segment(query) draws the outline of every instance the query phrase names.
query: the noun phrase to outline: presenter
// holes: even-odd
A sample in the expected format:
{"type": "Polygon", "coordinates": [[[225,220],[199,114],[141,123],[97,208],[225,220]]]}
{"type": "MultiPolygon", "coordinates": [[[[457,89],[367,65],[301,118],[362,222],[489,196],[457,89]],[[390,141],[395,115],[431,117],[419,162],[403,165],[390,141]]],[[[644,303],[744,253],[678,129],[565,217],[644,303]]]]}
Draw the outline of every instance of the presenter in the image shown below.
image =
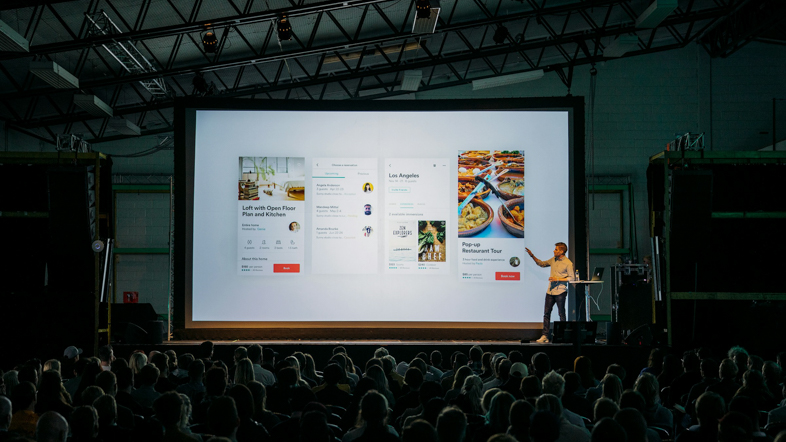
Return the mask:
{"type": "Polygon", "coordinates": [[[531,251],[527,248],[525,249],[539,267],[550,267],[549,285],[545,299],[542,336],[535,342],[542,343],[549,343],[550,319],[554,304],[557,304],[559,317],[561,321],[566,321],[565,306],[567,295],[567,281],[574,280],[574,268],[573,264],[565,255],[568,249],[565,243],[559,242],[555,244],[554,256],[546,261],[542,261],[535,257],[531,251]]]}

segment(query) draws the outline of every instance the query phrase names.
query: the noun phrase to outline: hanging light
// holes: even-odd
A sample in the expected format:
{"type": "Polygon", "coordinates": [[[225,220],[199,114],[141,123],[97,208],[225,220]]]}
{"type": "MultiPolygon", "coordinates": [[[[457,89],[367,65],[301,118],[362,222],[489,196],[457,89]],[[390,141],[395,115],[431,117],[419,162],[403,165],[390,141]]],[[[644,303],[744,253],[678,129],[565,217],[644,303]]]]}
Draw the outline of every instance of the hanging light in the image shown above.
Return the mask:
{"type": "Polygon", "coordinates": [[[431,12],[430,0],[416,0],[415,4],[416,10],[416,17],[420,19],[429,19],[431,12]]]}
{"type": "Polygon", "coordinates": [[[204,35],[202,39],[203,46],[205,53],[215,53],[217,49],[217,45],[218,39],[212,31],[208,30],[204,35]]]}
{"type": "Polygon", "coordinates": [[[501,25],[500,25],[495,32],[492,38],[492,39],[496,44],[500,44],[504,43],[505,39],[506,39],[508,34],[508,30],[505,26],[501,25]]]}
{"type": "Polygon", "coordinates": [[[292,28],[290,23],[286,15],[282,15],[277,22],[277,28],[278,36],[279,40],[290,40],[292,36],[292,28]]]}

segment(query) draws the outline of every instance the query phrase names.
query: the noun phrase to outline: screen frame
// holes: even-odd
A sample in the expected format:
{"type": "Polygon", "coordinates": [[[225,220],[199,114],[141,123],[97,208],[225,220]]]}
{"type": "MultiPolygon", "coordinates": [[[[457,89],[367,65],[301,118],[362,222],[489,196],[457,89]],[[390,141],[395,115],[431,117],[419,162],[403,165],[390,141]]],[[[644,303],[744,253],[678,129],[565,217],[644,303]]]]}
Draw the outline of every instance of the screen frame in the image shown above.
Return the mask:
{"type": "MultiPolygon", "coordinates": [[[[174,184],[175,202],[173,324],[176,339],[286,339],[290,338],[341,339],[363,338],[372,339],[421,339],[425,336],[432,336],[436,339],[476,338],[481,339],[511,339],[520,337],[522,330],[538,331],[542,323],[518,322],[514,323],[456,322],[230,322],[211,323],[191,321],[192,281],[194,166],[195,154],[196,112],[202,110],[314,111],[321,112],[420,112],[503,111],[567,111],[569,120],[569,188],[569,257],[581,273],[585,275],[588,249],[586,232],[585,121],[583,97],[552,97],[488,99],[364,101],[319,101],[263,100],[202,97],[184,97],[175,99],[175,169],[174,184]]],[[[569,320],[580,318],[580,298],[570,290],[567,306],[569,320]]]]}

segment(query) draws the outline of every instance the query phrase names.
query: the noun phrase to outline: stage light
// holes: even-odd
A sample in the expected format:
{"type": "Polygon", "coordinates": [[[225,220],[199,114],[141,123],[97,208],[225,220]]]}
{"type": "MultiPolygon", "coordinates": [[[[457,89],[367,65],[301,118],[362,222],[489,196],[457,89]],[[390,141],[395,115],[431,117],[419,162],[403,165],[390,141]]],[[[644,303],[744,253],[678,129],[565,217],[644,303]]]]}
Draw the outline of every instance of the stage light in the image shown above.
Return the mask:
{"type": "Polygon", "coordinates": [[[670,14],[677,8],[678,4],[677,0],[656,0],[636,19],[636,28],[655,28],[670,14]]]}
{"type": "Polygon", "coordinates": [[[604,57],[620,57],[626,53],[637,48],[639,41],[637,35],[621,35],[604,49],[603,54],[604,57]]]}
{"type": "Polygon", "coordinates": [[[113,117],[113,109],[108,105],[94,95],[74,94],[74,104],[75,104],[84,110],[90,115],[98,117],[113,117]]]}
{"type": "Polygon", "coordinates": [[[137,136],[141,135],[141,129],[133,123],[128,120],[124,118],[111,118],[108,123],[108,127],[123,135],[137,136]]]}
{"type": "Polygon", "coordinates": [[[215,35],[212,31],[207,31],[203,37],[202,40],[204,51],[207,53],[215,53],[217,49],[217,44],[218,40],[215,35]]]}
{"type": "Polygon", "coordinates": [[[51,61],[36,61],[30,63],[29,72],[43,80],[53,87],[61,89],[70,89],[79,87],[79,82],[78,78],[74,76],[56,63],[51,61]]]}
{"type": "Polygon", "coordinates": [[[529,81],[540,79],[544,76],[544,72],[541,68],[541,70],[530,71],[526,72],[500,76],[483,79],[475,80],[472,83],[473,91],[483,89],[504,86],[529,81]]]}
{"type": "Polygon", "coordinates": [[[29,52],[29,41],[4,22],[0,20],[0,52],[29,52]]]}
{"type": "Polygon", "coordinates": [[[279,40],[291,40],[292,34],[292,28],[290,23],[286,15],[282,15],[277,22],[277,28],[278,36],[279,40]]]}
{"type": "Polygon", "coordinates": [[[416,14],[417,18],[424,19],[429,19],[431,12],[430,0],[416,0],[415,4],[416,10],[416,14]]]}
{"type": "Polygon", "coordinates": [[[492,38],[492,39],[496,44],[500,44],[504,43],[505,39],[506,39],[508,34],[508,30],[505,26],[501,25],[500,25],[495,32],[492,38]]]}
{"type": "Polygon", "coordinates": [[[406,91],[418,91],[423,75],[421,70],[410,70],[404,72],[401,83],[401,90],[406,91]]]}

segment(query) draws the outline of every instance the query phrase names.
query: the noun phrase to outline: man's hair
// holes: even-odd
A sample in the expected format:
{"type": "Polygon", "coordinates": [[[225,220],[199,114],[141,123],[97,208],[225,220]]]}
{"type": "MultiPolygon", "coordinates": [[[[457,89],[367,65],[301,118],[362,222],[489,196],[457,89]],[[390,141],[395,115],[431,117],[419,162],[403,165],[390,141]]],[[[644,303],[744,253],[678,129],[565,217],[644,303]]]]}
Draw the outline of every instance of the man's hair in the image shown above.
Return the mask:
{"type": "Polygon", "coordinates": [[[219,396],[223,395],[227,385],[226,372],[224,369],[216,367],[212,367],[207,372],[205,379],[206,394],[210,396],[219,396]]]}
{"type": "Polygon", "coordinates": [[[718,394],[714,392],[703,392],[698,398],[695,403],[696,415],[700,425],[707,425],[714,428],[717,424],[717,422],[725,413],[726,406],[724,399],[718,394]]]}
{"type": "Polygon", "coordinates": [[[415,390],[419,389],[422,384],[424,380],[424,376],[420,369],[413,367],[411,367],[405,372],[404,381],[411,389],[415,390]]]}
{"type": "Polygon", "coordinates": [[[207,358],[209,359],[212,355],[214,347],[214,344],[210,341],[205,341],[200,344],[200,353],[201,358],[207,358]]]}
{"type": "Polygon", "coordinates": [[[252,344],[254,345],[249,346],[247,350],[247,354],[248,358],[253,362],[251,363],[259,364],[262,359],[263,350],[261,345],[257,344],[252,344]]]}
{"type": "Polygon", "coordinates": [[[718,376],[719,372],[719,366],[718,362],[714,359],[709,357],[701,360],[700,365],[700,369],[703,376],[713,378],[718,376]]]}
{"type": "Polygon", "coordinates": [[[185,353],[178,356],[177,360],[178,368],[182,370],[188,370],[191,363],[192,363],[196,360],[195,359],[193,355],[189,353],[185,353]]]}
{"type": "Polygon", "coordinates": [[[591,434],[591,442],[627,442],[627,436],[626,432],[622,426],[612,418],[606,417],[597,422],[593,428],[591,434]]]}
{"type": "Polygon", "coordinates": [[[604,397],[597,400],[594,405],[594,411],[593,409],[594,419],[596,422],[604,418],[613,418],[616,413],[620,410],[619,406],[612,400],[608,398],[604,397]]]}
{"type": "Polygon", "coordinates": [[[457,406],[451,406],[443,409],[438,416],[436,428],[440,442],[460,442],[464,440],[467,424],[467,420],[465,415],[457,406]]]}
{"type": "Polygon", "coordinates": [[[159,370],[159,376],[168,373],[169,369],[169,357],[164,353],[157,353],[151,357],[151,363],[155,365],[159,370]]]}
{"type": "Polygon", "coordinates": [[[482,348],[478,345],[474,345],[470,348],[469,353],[469,359],[473,361],[474,362],[478,362],[482,359],[483,353],[482,348]]]}
{"type": "Polygon", "coordinates": [[[239,425],[239,418],[234,399],[228,396],[220,396],[213,399],[208,411],[208,421],[210,427],[216,436],[226,437],[231,436],[236,427],[239,425]]]}
{"type": "Polygon", "coordinates": [[[88,405],[92,406],[94,401],[101,397],[105,393],[102,388],[96,385],[91,385],[86,388],[81,394],[80,398],[82,405],[88,405]]]}
{"type": "Polygon", "coordinates": [[[156,366],[151,364],[146,364],[140,371],[139,376],[141,385],[146,386],[150,386],[155,385],[158,379],[160,374],[160,370],[156,366]]]}
{"type": "Polygon", "coordinates": [[[237,408],[238,416],[242,419],[249,419],[253,418],[254,412],[254,405],[253,396],[250,390],[246,385],[239,384],[230,388],[227,392],[227,396],[231,397],[235,400],[235,404],[237,408]]]}
{"type": "Polygon", "coordinates": [[[623,392],[621,396],[619,405],[621,409],[632,408],[640,412],[644,410],[646,406],[646,401],[643,395],[637,391],[629,389],[623,392]]]}
{"type": "Polygon", "coordinates": [[[183,403],[182,399],[179,394],[173,391],[170,391],[163,394],[154,401],[153,406],[157,419],[166,427],[176,425],[180,423],[183,403]]]}
{"type": "Polygon", "coordinates": [[[369,425],[369,427],[377,425],[383,422],[387,416],[388,410],[388,403],[384,395],[380,394],[375,389],[366,393],[362,398],[360,402],[360,415],[365,422],[369,425]]]}
{"type": "Polygon", "coordinates": [[[13,410],[26,410],[36,399],[36,390],[34,384],[28,381],[23,381],[14,387],[11,393],[11,398],[13,406],[13,410]]]}
{"type": "MultiPolygon", "coordinates": [[[[36,440],[39,442],[66,442],[69,431],[68,423],[64,417],[55,411],[49,411],[42,414],[38,420],[36,426],[36,440]]],[[[2,402],[3,398],[0,398],[0,409],[2,406],[2,402]]]]}
{"type": "Polygon", "coordinates": [[[111,345],[106,345],[101,347],[100,347],[98,351],[98,355],[99,359],[103,362],[110,362],[113,350],[111,345]]]}
{"type": "Polygon", "coordinates": [[[105,394],[114,396],[115,392],[115,388],[117,384],[117,377],[113,372],[109,371],[103,371],[96,376],[95,385],[101,388],[105,394]]]}
{"type": "Polygon", "coordinates": [[[555,246],[559,248],[563,251],[563,254],[566,254],[568,249],[568,248],[566,244],[562,242],[557,242],[559,243],[555,243],[555,246]]]}
{"type": "Polygon", "coordinates": [[[441,365],[442,361],[442,355],[440,351],[439,350],[435,350],[430,353],[430,360],[432,363],[432,365],[441,365]]]}
{"type": "Polygon", "coordinates": [[[240,360],[248,357],[248,351],[246,347],[240,346],[236,348],[235,349],[233,355],[236,360],[240,360]]]}
{"type": "Polygon", "coordinates": [[[538,352],[533,355],[531,359],[533,370],[536,374],[543,375],[551,371],[551,364],[550,359],[546,353],[542,352],[538,352]]]}
{"type": "Polygon", "coordinates": [[[561,416],[563,412],[563,408],[561,402],[557,396],[552,394],[545,393],[536,400],[535,409],[539,411],[549,411],[553,413],[558,416],[561,416]]]}
{"type": "Polygon", "coordinates": [[[750,355],[749,354],[745,348],[738,346],[733,346],[728,350],[727,357],[730,359],[734,357],[734,356],[741,355],[745,356],[746,358],[750,355]]]}
{"type": "Polygon", "coordinates": [[[622,426],[627,435],[627,442],[647,442],[646,432],[647,428],[647,423],[640,411],[632,408],[624,408],[615,414],[614,420],[622,426]]]}
{"type": "Polygon", "coordinates": [[[105,394],[94,400],[92,405],[98,413],[100,422],[108,424],[115,422],[117,419],[117,405],[114,397],[107,394],[105,394]]]}
{"type": "Polygon", "coordinates": [[[520,385],[520,390],[525,397],[539,397],[542,393],[542,389],[541,382],[538,377],[533,374],[523,378],[520,385]]]}
{"type": "Polygon", "coordinates": [[[619,377],[620,381],[624,381],[626,377],[626,371],[624,367],[618,364],[612,364],[607,367],[606,374],[614,374],[619,377]]]}
{"type": "Polygon", "coordinates": [[[201,381],[203,376],[205,372],[205,366],[203,360],[196,360],[189,365],[188,370],[188,376],[191,381],[201,381]]]}
{"type": "Polygon", "coordinates": [[[559,398],[564,394],[564,390],[565,382],[564,378],[555,371],[551,371],[543,377],[542,384],[542,390],[543,394],[550,394],[554,395],[559,398]]]}
{"type": "Polygon", "coordinates": [[[91,440],[95,435],[97,420],[96,422],[97,416],[95,409],[91,406],[86,405],[75,408],[71,414],[69,422],[70,427],[73,437],[82,439],[91,440]]]}
{"type": "Polygon", "coordinates": [[[389,354],[389,352],[386,348],[382,347],[375,349],[374,356],[376,358],[380,358],[389,354]]]}
{"type": "Polygon", "coordinates": [[[736,363],[731,359],[727,358],[721,362],[719,370],[719,374],[721,378],[732,378],[736,376],[738,372],[738,368],[736,363]]]}
{"type": "MultiPolygon", "coordinates": [[[[437,432],[433,425],[426,420],[422,419],[415,419],[403,428],[401,440],[403,442],[437,441],[437,432]]],[[[444,439],[440,439],[442,442],[444,439]]]]}

